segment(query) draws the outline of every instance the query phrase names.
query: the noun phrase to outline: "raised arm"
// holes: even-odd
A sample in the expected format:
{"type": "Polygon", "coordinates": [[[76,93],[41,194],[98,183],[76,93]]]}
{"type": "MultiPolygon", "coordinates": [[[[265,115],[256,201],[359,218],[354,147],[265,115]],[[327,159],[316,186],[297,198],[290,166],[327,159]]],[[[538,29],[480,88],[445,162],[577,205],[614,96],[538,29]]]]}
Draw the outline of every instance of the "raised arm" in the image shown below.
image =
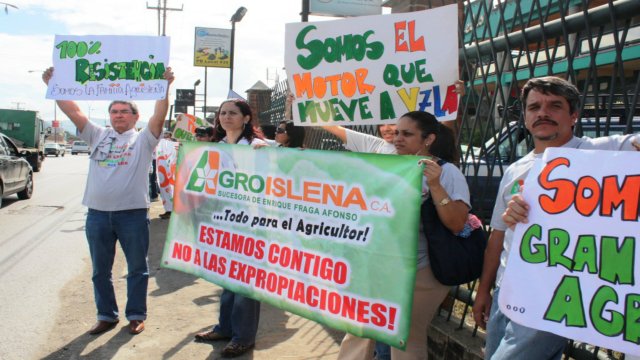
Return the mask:
{"type": "Polygon", "coordinates": [[[345,145],[347,141],[347,137],[345,128],[341,126],[322,126],[322,128],[335,136],[342,141],[345,145]]]}
{"type": "MultiPolygon", "coordinates": [[[[78,105],[75,101],[67,100],[56,100],[57,105],[63,112],[74,124],[79,131],[82,132],[84,128],[89,121],[87,116],[83,113],[78,105]]],[[[48,84],[53,75],[54,69],[52,66],[43,72],[42,78],[45,84],[49,85],[48,84]]]]}
{"type": "MultiPolygon", "coordinates": [[[[345,145],[347,140],[345,128],[338,126],[322,126],[322,128],[335,136],[345,145]]],[[[285,111],[284,115],[285,119],[293,119],[292,114],[292,105],[295,97],[290,91],[287,95],[285,102],[285,111]]]]}
{"type": "Polygon", "coordinates": [[[295,98],[291,91],[288,91],[287,94],[285,101],[284,118],[286,120],[293,120],[292,107],[293,101],[295,98]]]}
{"type": "Polygon", "coordinates": [[[164,73],[164,78],[168,81],[167,86],[166,94],[165,99],[157,100],[155,104],[154,113],[149,120],[148,127],[150,131],[156,138],[160,137],[168,111],[169,105],[169,93],[170,87],[174,79],[174,74],[172,71],[171,67],[168,67],[164,73]]]}

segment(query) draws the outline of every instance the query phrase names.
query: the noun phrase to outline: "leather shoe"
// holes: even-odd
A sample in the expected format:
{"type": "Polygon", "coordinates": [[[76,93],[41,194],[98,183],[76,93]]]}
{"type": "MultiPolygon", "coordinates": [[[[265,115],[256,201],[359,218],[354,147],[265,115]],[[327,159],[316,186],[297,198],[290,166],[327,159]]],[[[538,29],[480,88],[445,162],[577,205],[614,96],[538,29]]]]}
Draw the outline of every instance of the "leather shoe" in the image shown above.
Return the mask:
{"type": "Polygon", "coordinates": [[[130,334],[136,335],[140,333],[145,330],[145,325],[143,320],[131,320],[128,326],[130,334]]]}
{"type": "Polygon", "coordinates": [[[195,334],[195,340],[200,341],[211,341],[226,340],[230,340],[231,338],[220,333],[212,330],[210,331],[203,332],[195,334]]]}
{"type": "Polygon", "coordinates": [[[118,321],[119,320],[117,320],[113,322],[101,320],[98,320],[96,323],[88,332],[90,335],[97,335],[103,333],[112,329],[117,325],[118,321]]]}
{"type": "Polygon", "coordinates": [[[222,350],[221,354],[223,358],[232,358],[237,357],[247,352],[253,348],[255,344],[244,345],[231,341],[222,350]]]}

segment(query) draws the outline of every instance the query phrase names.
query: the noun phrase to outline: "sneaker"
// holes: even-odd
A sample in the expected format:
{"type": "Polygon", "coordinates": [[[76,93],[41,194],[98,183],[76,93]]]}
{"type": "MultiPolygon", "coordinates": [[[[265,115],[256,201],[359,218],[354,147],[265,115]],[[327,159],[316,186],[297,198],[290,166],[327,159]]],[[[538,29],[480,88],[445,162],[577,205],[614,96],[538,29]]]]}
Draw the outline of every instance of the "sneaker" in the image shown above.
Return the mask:
{"type": "Polygon", "coordinates": [[[222,357],[229,358],[237,357],[245,353],[253,348],[255,344],[244,345],[231,341],[224,347],[221,353],[222,357]]]}

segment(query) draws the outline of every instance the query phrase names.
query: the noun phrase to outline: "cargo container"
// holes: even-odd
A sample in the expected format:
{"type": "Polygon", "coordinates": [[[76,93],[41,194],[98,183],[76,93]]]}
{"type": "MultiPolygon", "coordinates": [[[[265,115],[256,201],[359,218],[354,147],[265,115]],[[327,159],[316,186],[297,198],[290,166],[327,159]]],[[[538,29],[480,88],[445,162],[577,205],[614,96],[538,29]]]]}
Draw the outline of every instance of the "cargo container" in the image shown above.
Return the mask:
{"type": "Polygon", "coordinates": [[[41,168],[45,157],[44,152],[44,123],[36,111],[5,109],[0,109],[0,131],[12,139],[12,140],[18,147],[20,152],[24,152],[27,159],[34,171],[38,172],[41,168]]]}

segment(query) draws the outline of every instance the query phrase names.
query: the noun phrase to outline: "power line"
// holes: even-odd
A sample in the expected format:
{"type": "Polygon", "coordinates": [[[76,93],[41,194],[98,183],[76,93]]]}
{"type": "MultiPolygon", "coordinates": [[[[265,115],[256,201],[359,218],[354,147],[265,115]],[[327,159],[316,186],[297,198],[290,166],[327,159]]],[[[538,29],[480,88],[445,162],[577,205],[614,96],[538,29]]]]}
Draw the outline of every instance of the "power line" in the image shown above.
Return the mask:
{"type": "Polygon", "coordinates": [[[158,36],[166,36],[166,11],[183,11],[183,5],[181,5],[181,8],[167,8],[167,0],[164,0],[161,8],[161,0],[158,0],[156,7],[150,7],[147,2],[147,9],[157,10],[158,22],[158,36]],[[162,26],[162,33],[160,30],[162,26]],[[162,22],[161,19],[161,13],[162,15],[162,22]]]}
{"type": "Polygon", "coordinates": [[[3,2],[0,2],[0,4],[5,5],[5,10],[4,8],[5,14],[8,14],[9,12],[9,7],[11,7],[17,9],[18,9],[18,7],[12,4],[7,3],[3,2]]]}

